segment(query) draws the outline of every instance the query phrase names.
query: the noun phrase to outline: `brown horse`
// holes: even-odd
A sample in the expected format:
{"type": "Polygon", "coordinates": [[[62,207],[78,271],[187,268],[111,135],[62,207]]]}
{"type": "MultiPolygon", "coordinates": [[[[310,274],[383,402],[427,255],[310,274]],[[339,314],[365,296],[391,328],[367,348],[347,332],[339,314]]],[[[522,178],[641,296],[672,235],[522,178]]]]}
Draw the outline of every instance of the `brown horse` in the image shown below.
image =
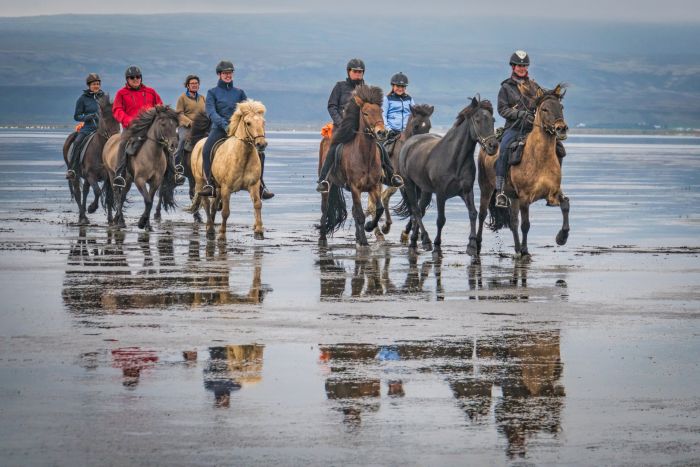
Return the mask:
{"type": "MultiPolygon", "coordinates": [[[[406,127],[399,137],[389,149],[389,155],[394,172],[400,175],[399,164],[399,156],[401,149],[405,143],[411,136],[428,133],[431,128],[431,123],[430,118],[434,111],[434,107],[429,105],[422,104],[411,106],[411,114],[407,122],[406,127]]],[[[382,239],[384,234],[388,234],[393,223],[389,209],[385,209],[385,223],[381,230],[377,226],[374,231],[375,235],[378,239],[382,239]]],[[[381,198],[382,203],[385,207],[389,205],[389,200],[399,188],[392,186],[387,186],[382,192],[381,198]]],[[[401,235],[401,239],[402,243],[407,243],[411,225],[409,220],[408,225],[401,235]]],[[[368,214],[374,214],[375,207],[370,198],[368,202],[368,214]]]]}
{"type": "Polygon", "coordinates": [[[481,197],[477,238],[478,250],[481,248],[483,226],[488,210],[491,214],[491,229],[496,231],[505,226],[509,226],[513,234],[516,255],[528,256],[527,235],[530,227],[529,205],[544,198],[549,206],[560,206],[563,218],[563,224],[556,237],[556,244],[563,245],[567,242],[569,231],[569,200],[561,191],[561,166],[556,153],[556,141],[566,139],[568,127],[564,119],[561,101],[565,93],[564,86],[560,83],[555,89],[547,91],[539,90],[534,96],[529,93],[528,88],[520,87],[521,91],[526,98],[535,100],[536,111],[532,132],[528,135],[520,163],[510,167],[506,180],[505,193],[511,200],[510,208],[495,208],[495,164],[499,154],[490,157],[482,150],[479,154],[479,182],[481,197]],[[522,242],[520,242],[518,232],[519,214],[522,218],[520,225],[522,233],[522,242]]]}
{"type": "Polygon", "coordinates": [[[267,145],[265,134],[265,107],[260,101],[248,100],[238,104],[229,124],[228,136],[216,151],[212,161],[211,172],[215,182],[218,186],[216,199],[212,201],[207,197],[200,197],[199,193],[205,184],[206,180],[203,173],[202,156],[205,139],[200,139],[193,149],[190,162],[191,170],[196,182],[195,189],[196,194],[188,211],[194,213],[199,209],[199,204],[203,203],[207,218],[207,237],[214,237],[214,230],[215,215],[220,202],[221,203],[222,221],[219,232],[219,239],[226,239],[227,221],[230,214],[230,194],[243,190],[248,191],[255,211],[254,233],[255,239],[264,239],[261,211],[262,204],[260,190],[262,167],[258,151],[263,151],[267,145]]]}
{"type": "MultiPolygon", "coordinates": [[[[125,227],[123,212],[123,204],[132,183],[134,183],[144,199],[145,208],[137,226],[142,229],[151,230],[150,217],[154,196],[159,189],[166,211],[175,207],[174,194],[175,183],[173,169],[167,159],[177,147],[178,139],[176,131],[178,124],[178,112],[167,106],[157,106],[141,112],[128,128],[125,135],[114,135],[106,143],[101,157],[110,177],[110,191],[115,175],[119,145],[122,138],[140,137],[145,140],[136,154],[128,157],[127,166],[126,187],[114,191],[114,207],[116,211],[114,221],[119,227],[125,227]]],[[[108,218],[111,218],[111,207],[108,207],[108,218]]]]}
{"type": "MultiPolygon", "coordinates": [[[[381,199],[381,188],[382,170],[379,143],[387,137],[382,114],[382,91],[380,87],[360,85],[356,88],[351,99],[347,103],[341,125],[334,131],[333,142],[343,143],[340,161],[329,174],[328,179],[330,186],[329,192],[322,195],[322,214],[319,227],[320,233],[319,242],[325,245],[327,233],[336,231],[343,224],[348,214],[341,186],[347,189],[352,193],[353,205],[352,212],[355,223],[355,234],[356,242],[363,247],[369,245],[364,231],[370,232],[375,229],[384,209],[381,199]],[[376,207],[374,216],[365,226],[365,216],[361,203],[361,193],[368,193],[376,207]]],[[[321,166],[326,154],[320,154],[319,168],[321,166]]],[[[333,153],[327,157],[336,157],[333,153]]]]}
{"type": "MultiPolygon", "coordinates": [[[[81,162],[75,178],[68,182],[72,199],[76,200],[79,210],[79,225],[87,225],[89,222],[85,212],[92,213],[96,211],[102,192],[99,183],[108,179],[108,175],[102,164],[102,149],[109,138],[119,132],[119,124],[113,116],[111,103],[108,95],[105,95],[98,100],[99,114],[99,121],[97,130],[92,138],[88,141],[84,151],[84,156],[81,162]],[[93,202],[87,207],[87,199],[91,186],[95,197],[93,202]],[[83,179],[82,193],[80,179],[83,179]]],[[[69,135],[63,145],[63,155],[65,163],[69,167],[70,148],[77,135],[76,131],[69,135]]]]}

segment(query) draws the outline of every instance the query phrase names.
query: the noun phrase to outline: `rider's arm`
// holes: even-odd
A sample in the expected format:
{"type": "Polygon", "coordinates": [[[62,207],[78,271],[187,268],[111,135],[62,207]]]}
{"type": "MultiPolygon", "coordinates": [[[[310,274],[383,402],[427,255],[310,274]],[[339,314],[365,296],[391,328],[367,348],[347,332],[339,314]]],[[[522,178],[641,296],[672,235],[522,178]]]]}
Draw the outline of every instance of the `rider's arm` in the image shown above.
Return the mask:
{"type": "Polygon", "coordinates": [[[124,109],[123,93],[117,91],[114,101],[112,110],[114,118],[121,124],[123,128],[126,128],[132,119],[128,115],[124,109]]]}
{"type": "Polygon", "coordinates": [[[185,115],[185,99],[188,99],[184,93],[178,98],[176,105],[176,111],[179,115],[179,125],[185,127],[189,127],[193,121],[185,115]]]}
{"type": "Polygon", "coordinates": [[[519,107],[517,102],[513,102],[509,100],[509,95],[508,90],[505,86],[501,86],[498,97],[498,114],[508,121],[517,120],[519,111],[523,111],[525,110],[519,107]]]}
{"type": "Polygon", "coordinates": [[[91,116],[92,118],[92,114],[85,113],[85,107],[83,101],[82,96],[76,102],[74,117],[74,121],[85,122],[88,120],[86,117],[91,116]]]}
{"type": "Polygon", "coordinates": [[[205,106],[206,112],[213,125],[223,130],[225,130],[228,124],[226,120],[217,113],[216,106],[216,97],[212,90],[209,90],[207,96],[205,106]]]}
{"type": "Polygon", "coordinates": [[[335,125],[335,126],[339,126],[342,120],[342,110],[339,103],[341,92],[339,84],[336,84],[332,91],[328,100],[328,104],[327,108],[330,115],[335,125]]]}

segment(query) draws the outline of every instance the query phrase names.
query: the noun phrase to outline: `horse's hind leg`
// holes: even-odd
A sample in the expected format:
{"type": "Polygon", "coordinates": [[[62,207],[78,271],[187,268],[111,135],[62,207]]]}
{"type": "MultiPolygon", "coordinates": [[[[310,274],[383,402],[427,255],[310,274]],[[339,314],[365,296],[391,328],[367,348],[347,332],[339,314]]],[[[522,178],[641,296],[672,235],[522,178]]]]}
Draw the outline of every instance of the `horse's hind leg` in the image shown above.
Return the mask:
{"type": "Polygon", "coordinates": [[[441,246],[441,236],[442,230],[446,221],[445,212],[445,205],[446,199],[442,196],[437,196],[437,217],[436,221],[437,227],[437,232],[436,236],[434,240],[434,244],[437,248],[441,246]]]}
{"type": "MultiPolygon", "coordinates": [[[[377,186],[369,193],[369,197],[374,203],[375,208],[374,213],[372,219],[365,224],[365,231],[370,232],[377,229],[378,224],[379,220],[384,213],[384,207],[381,198],[381,187],[377,186]]],[[[380,232],[378,239],[383,238],[380,232]]]]}
{"type": "Polygon", "coordinates": [[[87,212],[91,214],[97,210],[102,191],[99,185],[98,179],[93,178],[88,179],[93,191],[94,195],[94,199],[92,203],[87,207],[87,212]]]}
{"type": "MultiPolygon", "coordinates": [[[[79,225],[88,225],[89,221],[86,215],[86,210],[87,198],[90,191],[90,187],[89,183],[86,178],[83,183],[82,192],[78,200],[79,208],[79,225]]],[[[76,186],[80,187],[80,181],[76,182],[76,186]]]]}
{"type": "Polygon", "coordinates": [[[222,218],[218,236],[219,240],[226,240],[227,224],[228,218],[230,214],[230,199],[231,193],[227,187],[221,187],[219,191],[219,196],[217,199],[221,200],[221,216],[222,218]]]}
{"type": "Polygon", "coordinates": [[[570,228],[569,227],[569,213],[570,207],[569,198],[562,193],[560,193],[559,198],[560,202],[560,206],[563,218],[563,222],[561,230],[557,233],[556,240],[557,245],[563,245],[567,243],[570,228]]]}
{"type": "Polygon", "coordinates": [[[382,192],[381,199],[382,203],[385,208],[385,223],[381,230],[385,234],[389,233],[393,222],[391,216],[389,207],[388,209],[390,199],[397,190],[398,188],[392,186],[387,188],[382,192]]]}
{"type": "Polygon", "coordinates": [[[327,193],[322,194],[321,209],[321,216],[319,226],[319,238],[318,243],[322,246],[326,246],[327,242],[327,234],[326,229],[327,219],[328,203],[329,197],[327,193]]]}
{"type": "Polygon", "coordinates": [[[529,215],[529,204],[522,203],[520,207],[522,240],[520,247],[520,253],[522,257],[529,256],[529,253],[527,245],[527,238],[530,226],[529,215]]]}
{"type": "Polygon", "coordinates": [[[161,221],[162,217],[161,213],[162,203],[162,198],[160,195],[160,191],[158,191],[158,202],[156,206],[156,209],[154,213],[154,221],[161,221]]]}
{"type": "Polygon", "coordinates": [[[467,248],[467,254],[471,256],[477,256],[479,252],[479,248],[477,240],[476,223],[478,214],[475,205],[473,188],[468,191],[465,197],[465,203],[467,206],[469,214],[470,226],[470,231],[469,240],[467,248]]]}

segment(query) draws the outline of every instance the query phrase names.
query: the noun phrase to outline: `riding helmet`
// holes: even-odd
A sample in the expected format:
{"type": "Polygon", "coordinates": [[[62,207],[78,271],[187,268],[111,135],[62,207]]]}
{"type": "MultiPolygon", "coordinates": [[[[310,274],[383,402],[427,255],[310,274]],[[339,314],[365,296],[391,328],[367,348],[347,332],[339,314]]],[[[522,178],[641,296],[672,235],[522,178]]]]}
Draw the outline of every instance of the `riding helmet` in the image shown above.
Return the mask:
{"type": "Polygon", "coordinates": [[[526,66],[530,66],[530,60],[528,55],[525,51],[521,50],[516,50],[511,56],[510,61],[510,65],[513,66],[517,65],[526,66]]]}
{"type": "Polygon", "coordinates": [[[93,82],[101,82],[100,76],[96,73],[91,73],[87,75],[86,79],[86,83],[88,86],[93,82]]]}
{"type": "Polygon", "coordinates": [[[142,73],[139,67],[132,65],[126,69],[125,73],[125,77],[127,78],[131,76],[140,77],[142,77],[142,73]]]}
{"type": "Polygon", "coordinates": [[[216,73],[219,74],[225,71],[228,71],[233,72],[235,69],[233,63],[229,61],[223,60],[217,64],[216,69],[216,73]]]}
{"type": "Polygon", "coordinates": [[[347,63],[346,70],[351,71],[349,70],[361,71],[365,72],[365,65],[363,61],[361,59],[357,58],[353,58],[347,63]]]}
{"type": "Polygon", "coordinates": [[[200,83],[200,79],[197,75],[191,74],[192,75],[188,75],[185,80],[184,83],[185,88],[187,88],[189,83],[191,80],[195,80],[200,83]]]}
{"type": "Polygon", "coordinates": [[[407,86],[409,82],[407,76],[402,72],[398,72],[391,77],[391,85],[406,86],[407,86]]]}

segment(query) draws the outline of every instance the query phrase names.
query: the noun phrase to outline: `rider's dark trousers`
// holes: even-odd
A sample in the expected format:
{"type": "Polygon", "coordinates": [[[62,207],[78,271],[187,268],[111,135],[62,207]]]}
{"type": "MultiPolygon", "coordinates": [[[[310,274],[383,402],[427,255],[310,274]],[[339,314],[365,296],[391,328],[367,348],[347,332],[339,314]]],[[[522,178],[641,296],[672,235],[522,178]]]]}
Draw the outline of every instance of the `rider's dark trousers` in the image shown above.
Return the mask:
{"type": "Polygon", "coordinates": [[[222,129],[218,127],[212,126],[211,132],[210,132],[204,145],[202,157],[203,169],[207,182],[211,182],[211,152],[214,145],[218,140],[228,137],[227,136],[226,132],[222,129]]]}
{"type": "Polygon", "coordinates": [[[507,165],[507,152],[508,154],[507,148],[512,142],[520,133],[519,131],[512,128],[508,128],[504,133],[499,147],[499,157],[496,163],[496,177],[505,177],[506,173],[507,165]]]}
{"type": "Polygon", "coordinates": [[[183,162],[184,148],[187,132],[187,128],[183,127],[178,127],[177,130],[178,137],[179,139],[178,146],[175,152],[175,165],[182,165],[183,162]]]}
{"type": "Polygon", "coordinates": [[[118,151],[118,157],[117,162],[116,175],[119,176],[125,177],[126,169],[127,157],[125,151],[125,147],[128,140],[126,131],[122,131],[118,151]]]}
{"type": "Polygon", "coordinates": [[[69,169],[77,171],[79,163],[79,152],[81,144],[86,137],[92,132],[92,130],[83,132],[82,130],[77,133],[75,140],[74,139],[72,149],[69,161],[69,169]]]}

